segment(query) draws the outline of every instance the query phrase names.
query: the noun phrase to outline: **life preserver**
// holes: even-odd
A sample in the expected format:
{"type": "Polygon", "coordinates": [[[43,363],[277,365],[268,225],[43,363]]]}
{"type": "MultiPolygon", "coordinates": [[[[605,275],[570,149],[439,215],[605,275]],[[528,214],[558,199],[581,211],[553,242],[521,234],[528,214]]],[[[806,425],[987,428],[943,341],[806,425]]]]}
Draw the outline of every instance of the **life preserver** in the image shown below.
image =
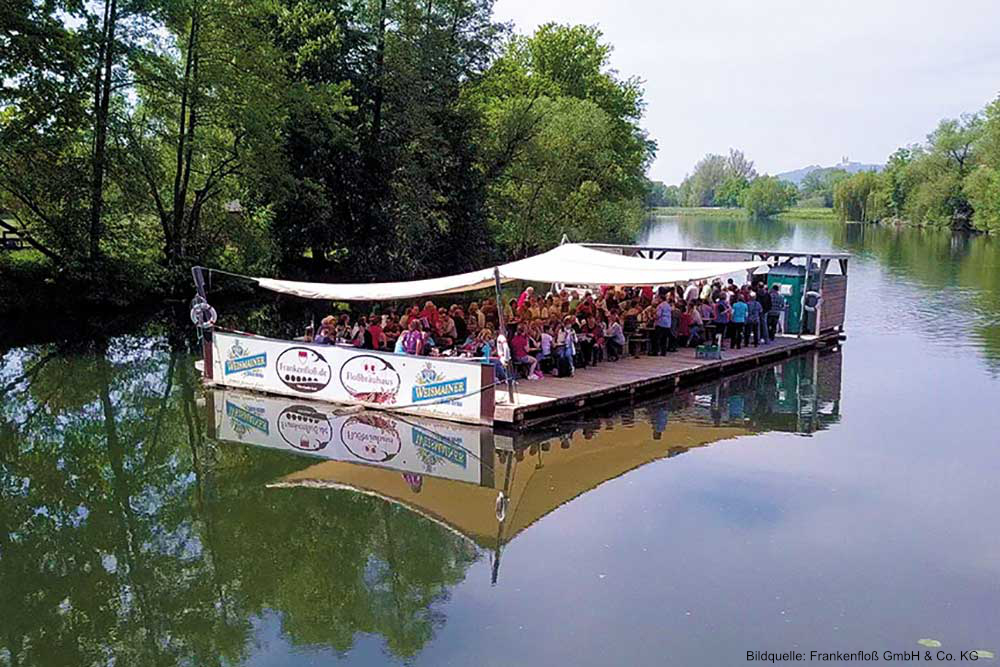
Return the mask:
{"type": "Polygon", "coordinates": [[[820,293],[815,291],[807,291],[803,297],[802,304],[803,309],[808,312],[814,312],[818,307],[822,297],[820,293]]]}
{"type": "Polygon", "coordinates": [[[198,301],[191,307],[190,316],[193,323],[200,328],[205,329],[211,328],[215,323],[217,318],[217,314],[215,310],[211,305],[204,301],[198,301]]]}
{"type": "Polygon", "coordinates": [[[498,494],[495,505],[495,513],[498,522],[503,522],[505,518],[508,502],[504,492],[501,490],[498,494]]]}

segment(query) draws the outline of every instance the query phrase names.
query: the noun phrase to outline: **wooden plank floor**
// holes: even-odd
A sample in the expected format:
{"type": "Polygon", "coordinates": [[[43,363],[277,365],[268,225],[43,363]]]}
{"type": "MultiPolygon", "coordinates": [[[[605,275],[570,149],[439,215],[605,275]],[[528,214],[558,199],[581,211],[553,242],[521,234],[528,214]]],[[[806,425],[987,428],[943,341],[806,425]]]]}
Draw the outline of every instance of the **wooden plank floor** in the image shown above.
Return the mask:
{"type": "Polygon", "coordinates": [[[795,352],[823,346],[837,340],[838,332],[830,332],[819,337],[809,336],[801,338],[780,336],[769,345],[735,350],[725,349],[721,360],[696,359],[694,349],[684,348],[664,357],[645,356],[624,358],[617,362],[608,362],[576,371],[574,377],[560,378],[549,376],[537,381],[520,380],[516,386],[514,402],[509,404],[506,391],[498,387],[494,417],[495,423],[522,426],[557,419],[561,416],[593,405],[627,398],[639,391],[660,386],[676,387],[686,382],[712,375],[716,376],[751,365],[788,356],[795,352]]]}

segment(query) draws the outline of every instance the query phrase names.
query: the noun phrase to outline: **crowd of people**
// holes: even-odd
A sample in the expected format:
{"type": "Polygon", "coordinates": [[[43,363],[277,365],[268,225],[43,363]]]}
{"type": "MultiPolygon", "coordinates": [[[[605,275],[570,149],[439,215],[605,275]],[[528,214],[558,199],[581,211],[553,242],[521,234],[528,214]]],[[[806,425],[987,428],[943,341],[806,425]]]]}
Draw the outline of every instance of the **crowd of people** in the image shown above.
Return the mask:
{"type": "Polygon", "coordinates": [[[323,318],[318,331],[307,330],[306,339],[319,344],[346,344],[361,348],[414,355],[475,357],[495,366],[498,380],[506,379],[510,360],[515,370],[529,379],[537,379],[547,372],[560,375],[573,375],[576,369],[622,358],[629,352],[629,339],[648,344],[649,355],[668,355],[683,347],[693,347],[707,342],[736,349],[749,345],[767,345],[775,338],[787,304],[776,285],[769,290],[763,281],[738,285],[731,279],[694,282],[686,285],[626,287],[604,286],[595,291],[565,289],[539,296],[530,285],[518,297],[500,305],[492,299],[440,308],[431,299],[398,312],[394,309],[353,317],[348,313],[323,318]],[[506,332],[500,336],[501,315],[506,332]]]}

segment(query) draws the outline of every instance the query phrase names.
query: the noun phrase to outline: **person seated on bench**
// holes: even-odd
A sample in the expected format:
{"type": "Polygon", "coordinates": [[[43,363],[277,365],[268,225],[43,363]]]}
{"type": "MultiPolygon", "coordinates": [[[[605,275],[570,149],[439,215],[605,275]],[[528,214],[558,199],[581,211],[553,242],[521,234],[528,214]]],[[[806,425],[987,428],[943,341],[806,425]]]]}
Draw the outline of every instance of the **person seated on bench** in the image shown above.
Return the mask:
{"type": "Polygon", "coordinates": [[[698,306],[698,299],[696,299],[687,306],[687,314],[690,321],[689,328],[690,335],[688,341],[689,347],[696,347],[701,344],[705,337],[703,319],[698,306]]]}
{"type": "Polygon", "coordinates": [[[517,326],[516,333],[511,342],[511,348],[513,359],[517,365],[526,365],[528,368],[526,377],[530,380],[538,379],[537,369],[538,367],[538,361],[529,354],[529,340],[527,334],[527,326],[522,323],[517,326]]]}
{"type": "Polygon", "coordinates": [[[624,332],[617,313],[611,313],[611,323],[608,328],[606,335],[606,346],[608,359],[612,361],[618,361],[623,354],[626,342],[624,332]]]}
{"type": "Polygon", "coordinates": [[[554,369],[555,365],[555,361],[553,355],[554,338],[552,334],[552,328],[550,324],[546,323],[543,327],[539,339],[539,352],[537,357],[540,368],[543,372],[548,369],[554,369]]]}
{"type": "Polygon", "coordinates": [[[587,360],[590,365],[597,365],[598,362],[603,359],[605,342],[605,331],[603,327],[594,316],[588,316],[582,327],[582,332],[591,338],[592,344],[589,351],[585,350],[589,357],[587,360]]]}

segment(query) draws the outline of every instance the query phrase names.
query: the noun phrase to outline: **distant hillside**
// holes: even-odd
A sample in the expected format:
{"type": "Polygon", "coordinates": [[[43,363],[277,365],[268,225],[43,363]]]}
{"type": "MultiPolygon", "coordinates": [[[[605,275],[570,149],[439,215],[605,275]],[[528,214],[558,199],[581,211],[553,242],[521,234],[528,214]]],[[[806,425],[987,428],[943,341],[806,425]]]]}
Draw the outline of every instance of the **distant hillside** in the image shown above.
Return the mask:
{"type": "Polygon", "coordinates": [[[823,167],[819,165],[811,165],[798,169],[786,172],[776,174],[777,178],[799,185],[804,178],[811,172],[824,169],[842,169],[850,173],[856,173],[862,171],[881,171],[884,165],[868,164],[850,161],[845,158],[838,164],[827,167],[823,167]]]}

